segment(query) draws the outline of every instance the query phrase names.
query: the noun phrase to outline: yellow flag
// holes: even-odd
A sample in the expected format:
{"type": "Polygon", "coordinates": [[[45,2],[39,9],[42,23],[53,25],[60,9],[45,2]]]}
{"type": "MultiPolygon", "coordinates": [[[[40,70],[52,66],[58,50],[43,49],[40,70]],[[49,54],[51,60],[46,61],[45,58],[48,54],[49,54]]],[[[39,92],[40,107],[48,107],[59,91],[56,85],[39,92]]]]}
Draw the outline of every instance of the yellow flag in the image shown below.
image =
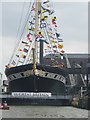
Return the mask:
{"type": "Polygon", "coordinates": [[[48,16],[42,16],[41,20],[42,19],[43,20],[47,20],[48,18],[48,16]]]}
{"type": "Polygon", "coordinates": [[[44,20],[48,20],[48,17],[44,17],[44,20]]]}
{"type": "Polygon", "coordinates": [[[38,31],[38,35],[43,35],[42,31],[38,31]]]}
{"type": "Polygon", "coordinates": [[[30,29],[27,27],[26,30],[27,31],[30,29]]]}
{"type": "Polygon", "coordinates": [[[22,51],[19,47],[18,50],[18,51],[22,51]]]}
{"type": "Polygon", "coordinates": [[[34,29],[36,28],[32,27],[32,31],[36,30],[34,29]]]}
{"type": "Polygon", "coordinates": [[[26,57],[23,53],[21,56],[21,58],[25,58],[26,57]]]}
{"type": "Polygon", "coordinates": [[[52,20],[56,21],[58,19],[55,17],[53,17],[52,20]]]}
{"type": "Polygon", "coordinates": [[[42,10],[42,13],[46,12],[46,10],[42,10]]]}
{"type": "Polygon", "coordinates": [[[33,56],[31,53],[30,57],[32,58],[33,56]]]}
{"type": "Polygon", "coordinates": [[[57,41],[53,40],[50,41],[53,43],[57,43],[57,41]]]}
{"type": "Polygon", "coordinates": [[[62,44],[58,44],[58,48],[62,49],[63,47],[63,45],[62,44]]]}

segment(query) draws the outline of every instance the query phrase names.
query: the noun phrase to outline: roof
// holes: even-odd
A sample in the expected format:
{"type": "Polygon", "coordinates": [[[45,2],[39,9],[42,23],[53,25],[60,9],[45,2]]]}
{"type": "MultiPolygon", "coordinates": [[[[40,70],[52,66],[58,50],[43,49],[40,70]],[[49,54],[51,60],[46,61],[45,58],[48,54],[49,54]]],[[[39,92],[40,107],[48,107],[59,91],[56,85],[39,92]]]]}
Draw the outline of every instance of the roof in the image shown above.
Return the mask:
{"type": "MultiPolygon", "coordinates": [[[[88,60],[89,55],[87,54],[68,54],[70,53],[66,54],[68,58],[87,58],[88,60]]],[[[46,58],[55,58],[55,57],[59,58],[60,56],[60,54],[49,54],[43,57],[46,58]]],[[[64,54],[64,56],[65,56],[65,55],[64,54]]]]}
{"type": "Polygon", "coordinates": [[[68,58],[88,58],[88,54],[67,54],[68,58]]]}

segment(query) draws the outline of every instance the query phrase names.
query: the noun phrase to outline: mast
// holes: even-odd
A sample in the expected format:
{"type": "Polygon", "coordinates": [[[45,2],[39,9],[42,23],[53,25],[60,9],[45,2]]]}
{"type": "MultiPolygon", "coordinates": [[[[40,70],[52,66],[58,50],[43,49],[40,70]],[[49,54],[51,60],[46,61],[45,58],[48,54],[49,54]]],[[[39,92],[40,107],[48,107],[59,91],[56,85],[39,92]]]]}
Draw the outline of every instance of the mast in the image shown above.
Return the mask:
{"type": "MultiPolygon", "coordinates": [[[[39,56],[40,60],[40,63],[43,64],[43,41],[40,41],[40,49],[39,53],[40,52],[39,56]]],[[[41,3],[39,6],[39,10],[41,10],[41,3]]],[[[42,0],[39,0],[39,4],[41,1],[42,0]]],[[[41,19],[41,14],[40,17],[41,19]]]]}
{"type": "MultiPolygon", "coordinates": [[[[41,11],[41,0],[37,0],[36,7],[36,21],[35,25],[37,29],[34,30],[36,30],[35,33],[36,35],[37,33],[38,27],[39,21],[38,17],[39,19],[38,11],[41,11]]],[[[42,65],[43,61],[43,41],[40,41],[40,49],[39,53],[40,51],[39,57],[39,61],[42,65]]],[[[37,42],[35,42],[35,48],[37,51],[37,42]]],[[[36,61],[37,59],[37,53],[36,55],[36,61]]],[[[41,19],[41,14],[40,17],[41,19]]]]}
{"type": "Polygon", "coordinates": [[[43,64],[43,41],[40,41],[40,63],[43,64]]]}
{"type": "MultiPolygon", "coordinates": [[[[35,45],[33,49],[33,70],[35,75],[38,75],[38,72],[36,68],[37,60],[37,41],[35,40],[35,45]]],[[[35,21],[35,39],[36,37],[38,29],[39,22],[38,13],[39,9],[40,11],[40,0],[36,0],[36,8],[35,6],[36,10],[35,21]]]]}

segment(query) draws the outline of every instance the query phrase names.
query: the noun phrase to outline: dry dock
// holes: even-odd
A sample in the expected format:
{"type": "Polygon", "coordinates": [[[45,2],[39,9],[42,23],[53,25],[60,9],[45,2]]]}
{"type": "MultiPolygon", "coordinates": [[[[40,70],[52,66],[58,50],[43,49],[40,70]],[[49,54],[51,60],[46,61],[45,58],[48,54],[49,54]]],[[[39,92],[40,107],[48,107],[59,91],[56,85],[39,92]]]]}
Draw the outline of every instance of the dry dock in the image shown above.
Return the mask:
{"type": "Polygon", "coordinates": [[[80,109],[73,107],[69,106],[65,107],[67,106],[63,107],[65,106],[61,107],[63,106],[12,106],[11,105],[10,110],[3,110],[2,113],[2,117],[5,118],[88,118],[88,113],[89,111],[84,109],[80,109]]]}

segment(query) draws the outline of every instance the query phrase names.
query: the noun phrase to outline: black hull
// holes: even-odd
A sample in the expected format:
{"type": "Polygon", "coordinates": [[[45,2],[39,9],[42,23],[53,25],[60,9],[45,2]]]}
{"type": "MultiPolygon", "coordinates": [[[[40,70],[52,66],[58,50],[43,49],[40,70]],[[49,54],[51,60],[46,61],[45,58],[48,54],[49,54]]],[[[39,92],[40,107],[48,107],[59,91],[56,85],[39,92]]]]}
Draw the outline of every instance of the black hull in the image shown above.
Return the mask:
{"type": "Polygon", "coordinates": [[[51,99],[45,98],[47,99],[38,98],[40,99],[36,98],[22,98],[24,99],[20,98],[2,98],[2,103],[4,103],[4,101],[7,101],[7,104],[10,105],[36,105],[34,106],[39,105],[44,105],[57,106],[64,106],[68,105],[66,106],[71,105],[71,98],[69,99],[61,99],[55,98],[51,99]]]}
{"type": "Polygon", "coordinates": [[[44,78],[41,74],[41,76],[37,76],[33,74],[30,73],[30,70],[31,72],[33,68],[33,64],[27,64],[29,65],[25,65],[12,68],[7,68],[5,71],[5,73],[9,81],[9,86],[8,88],[9,92],[49,92],[53,94],[61,94],[65,93],[65,84],[61,81],[59,80],[62,79],[63,81],[62,76],[65,80],[65,78],[67,75],[67,74],[64,70],[59,68],[53,67],[42,65],[37,65],[37,70],[46,72],[44,78]],[[48,77],[48,73],[54,73],[54,74],[53,78],[52,75],[48,77]],[[26,73],[26,77],[24,73],[24,71],[26,73]],[[58,75],[60,75],[59,77],[58,79],[58,75]]]}

